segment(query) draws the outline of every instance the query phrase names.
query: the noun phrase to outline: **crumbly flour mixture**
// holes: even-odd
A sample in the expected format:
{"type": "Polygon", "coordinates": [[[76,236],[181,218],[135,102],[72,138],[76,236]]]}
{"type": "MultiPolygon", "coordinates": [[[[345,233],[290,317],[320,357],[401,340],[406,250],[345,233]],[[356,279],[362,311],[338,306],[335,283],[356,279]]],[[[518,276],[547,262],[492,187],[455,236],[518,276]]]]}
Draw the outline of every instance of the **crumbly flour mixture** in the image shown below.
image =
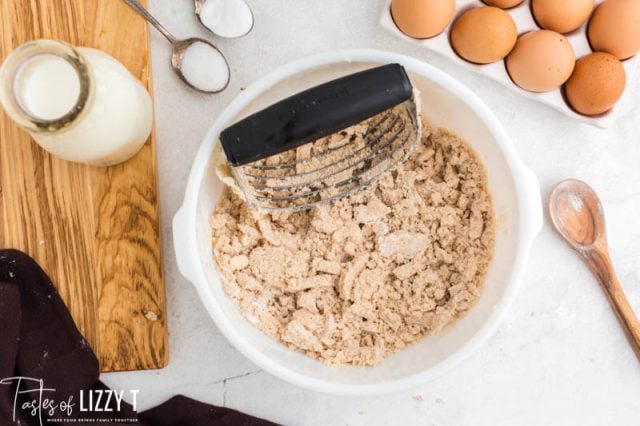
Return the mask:
{"type": "Polygon", "coordinates": [[[335,202],[305,211],[268,213],[251,210],[234,191],[227,189],[211,219],[214,253],[228,295],[236,301],[245,317],[264,332],[295,350],[329,363],[368,366],[376,365],[386,356],[440,330],[470,309],[479,297],[494,245],[494,218],[484,170],[479,160],[461,139],[443,129],[432,129],[425,123],[421,142],[408,160],[369,188],[335,202]]]}

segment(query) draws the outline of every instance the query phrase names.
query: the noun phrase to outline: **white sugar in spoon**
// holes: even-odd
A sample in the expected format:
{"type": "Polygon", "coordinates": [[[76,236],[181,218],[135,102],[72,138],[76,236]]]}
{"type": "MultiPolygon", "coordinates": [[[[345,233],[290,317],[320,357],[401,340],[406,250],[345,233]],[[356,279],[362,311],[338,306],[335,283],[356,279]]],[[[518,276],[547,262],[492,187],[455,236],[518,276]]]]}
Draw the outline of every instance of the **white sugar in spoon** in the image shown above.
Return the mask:
{"type": "Polygon", "coordinates": [[[216,47],[204,39],[196,38],[191,38],[183,40],[178,40],[170,33],[136,0],[122,0],[157,29],[172,45],[173,51],[171,59],[172,66],[177,75],[190,87],[204,93],[218,93],[226,88],[230,79],[230,69],[224,56],[216,47]]]}
{"type": "Polygon", "coordinates": [[[226,38],[234,38],[241,37],[247,34],[252,30],[254,23],[254,17],[252,11],[244,0],[194,0],[195,8],[195,12],[199,20],[205,27],[218,36],[226,38]]]}

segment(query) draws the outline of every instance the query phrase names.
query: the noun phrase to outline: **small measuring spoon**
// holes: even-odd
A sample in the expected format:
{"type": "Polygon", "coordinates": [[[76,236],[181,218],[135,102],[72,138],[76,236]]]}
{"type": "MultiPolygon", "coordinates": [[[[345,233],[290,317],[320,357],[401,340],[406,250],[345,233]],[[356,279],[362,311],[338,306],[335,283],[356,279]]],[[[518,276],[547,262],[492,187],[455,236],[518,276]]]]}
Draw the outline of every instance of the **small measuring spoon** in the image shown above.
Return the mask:
{"type": "Polygon", "coordinates": [[[230,69],[225,57],[216,47],[204,39],[196,38],[190,38],[182,40],[178,40],[170,33],[136,0],[122,0],[157,29],[172,45],[173,52],[171,59],[172,66],[177,75],[191,88],[204,93],[218,93],[226,88],[230,79],[230,69]],[[210,67],[205,69],[206,64],[210,67]]]}
{"type": "Polygon", "coordinates": [[[195,9],[195,13],[202,25],[215,34],[221,37],[228,38],[234,38],[241,37],[247,34],[252,30],[254,23],[254,15],[247,3],[243,0],[194,0],[195,9]]]}
{"type": "Polygon", "coordinates": [[[556,229],[583,258],[602,286],[609,298],[618,317],[636,350],[636,354],[640,357],[640,324],[627,299],[615,273],[609,254],[606,233],[604,213],[600,200],[594,190],[582,181],[572,179],[561,182],[553,191],[549,200],[549,210],[552,221],[556,229]]]}

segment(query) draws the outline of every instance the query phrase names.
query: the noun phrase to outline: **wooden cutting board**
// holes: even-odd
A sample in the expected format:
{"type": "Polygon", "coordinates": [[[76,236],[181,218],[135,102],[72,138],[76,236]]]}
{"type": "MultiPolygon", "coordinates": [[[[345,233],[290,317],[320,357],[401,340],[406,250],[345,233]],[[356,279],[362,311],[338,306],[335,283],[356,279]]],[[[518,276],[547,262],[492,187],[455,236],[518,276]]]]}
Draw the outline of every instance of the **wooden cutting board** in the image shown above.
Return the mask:
{"type": "MultiPolygon", "coordinates": [[[[96,168],[65,162],[51,156],[37,146],[26,133],[13,124],[0,107],[0,247],[20,249],[35,258],[53,280],[80,330],[99,357],[102,371],[150,369],[164,367],[168,360],[165,297],[162,271],[155,135],[134,158],[124,164],[109,168],[96,168]]],[[[148,31],[144,22],[120,0],[0,0],[0,59],[4,59],[15,47],[29,40],[41,38],[62,39],[75,45],[94,47],[105,51],[120,61],[150,89],[150,61],[148,31]]]]}

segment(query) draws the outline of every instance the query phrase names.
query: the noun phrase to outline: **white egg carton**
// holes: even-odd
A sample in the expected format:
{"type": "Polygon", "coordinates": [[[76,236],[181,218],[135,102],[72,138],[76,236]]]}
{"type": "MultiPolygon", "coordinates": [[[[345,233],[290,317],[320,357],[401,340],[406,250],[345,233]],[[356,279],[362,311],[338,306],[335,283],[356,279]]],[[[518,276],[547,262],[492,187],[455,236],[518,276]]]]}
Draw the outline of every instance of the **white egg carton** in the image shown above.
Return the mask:
{"type": "MultiPolygon", "coordinates": [[[[538,101],[576,119],[599,127],[606,128],[612,125],[616,117],[631,109],[637,96],[633,97],[630,88],[633,79],[636,75],[636,69],[640,58],[639,54],[623,62],[627,77],[627,85],[622,97],[613,109],[606,113],[595,117],[583,116],[573,111],[567,104],[560,89],[544,93],[533,93],[522,89],[513,82],[507,73],[504,61],[499,61],[491,64],[479,65],[468,62],[460,58],[451,47],[448,39],[450,34],[451,24],[446,28],[444,32],[433,38],[421,40],[411,38],[402,33],[396,26],[391,16],[390,7],[391,1],[387,1],[380,21],[382,26],[392,33],[412,43],[422,46],[426,49],[437,53],[475,72],[483,75],[506,86],[519,94],[538,101]]],[[[522,4],[507,11],[513,18],[517,26],[519,35],[533,30],[540,29],[535,22],[530,9],[530,0],[525,0],[522,4]]],[[[577,59],[592,52],[586,34],[586,23],[580,28],[566,35],[573,46],[577,59]]],[[[486,6],[481,0],[456,0],[456,14],[452,22],[459,17],[461,13],[473,7],[486,6]]],[[[600,3],[604,0],[597,0],[596,4],[600,3]]]]}

